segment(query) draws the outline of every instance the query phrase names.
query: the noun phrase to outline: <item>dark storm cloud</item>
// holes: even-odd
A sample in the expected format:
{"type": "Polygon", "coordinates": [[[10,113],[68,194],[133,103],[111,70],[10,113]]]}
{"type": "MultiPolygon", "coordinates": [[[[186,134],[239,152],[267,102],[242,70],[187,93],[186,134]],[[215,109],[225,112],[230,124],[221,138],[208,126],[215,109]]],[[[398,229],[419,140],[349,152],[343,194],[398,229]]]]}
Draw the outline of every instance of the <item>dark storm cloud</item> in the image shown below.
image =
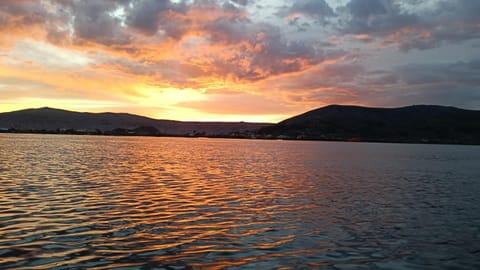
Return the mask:
{"type": "Polygon", "coordinates": [[[418,19],[417,15],[408,13],[402,10],[394,1],[386,0],[352,0],[343,7],[339,8],[339,13],[344,15],[344,17],[340,24],[340,29],[343,33],[352,34],[362,34],[385,35],[391,33],[408,26],[414,26],[418,23],[418,19]]]}
{"type": "Polygon", "coordinates": [[[366,101],[373,104],[395,106],[399,104],[405,105],[414,104],[434,104],[451,105],[466,108],[476,109],[480,103],[480,59],[465,62],[461,61],[460,62],[441,64],[413,64],[401,66],[388,71],[378,72],[371,72],[365,76],[369,77],[362,85],[363,91],[370,89],[380,89],[366,98],[366,101]]]}
{"type": "Polygon", "coordinates": [[[480,38],[480,1],[460,0],[440,1],[420,11],[413,9],[407,10],[401,6],[402,2],[413,4],[420,4],[412,1],[368,0],[352,0],[344,6],[336,9],[341,18],[337,27],[340,32],[344,34],[367,35],[372,38],[361,37],[365,40],[370,41],[378,40],[386,45],[395,45],[404,51],[415,49],[425,50],[440,46],[444,42],[456,43],[468,40],[480,38]]]}
{"type": "Polygon", "coordinates": [[[310,96],[314,93],[318,93],[322,92],[322,96],[325,91],[341,92],[343,96],[347,90],[351,93],[356,94],[355,91],[359,89],[359,82],[368,75],[368,71],[364,66],[346,59],[344,60],[340,60],[336,63],[324,65],[320,67],[316,67],[294,76],[294,78],[284,78],[271,83],[281,89],[288,89],[293,93],[310,96]]]}
{"type": "Polygon", "coordinates": [[[119,19],[109,14],[119,7],[118,3],[111,1],[77,1],[72,7],[72,14],[74,14],[73,24],[74,34],[77,40],[87,40],[106,45],[119,44],[125,44],[129,43],[129,38],[124,29],[120,25],[120,19],[119,19]]]}
{"type": "MultiPolygon", "coordinates": [[[[224,12],[226,17],[237,16],[244,19],[240,23],[248,23],[250,19],[245,9],[253,1],[241,0],[220,1],[206,0],[184,1],[178,3],[167,0],[116,0],[94,1],[63,0],[41,1],[17,1],[5,0],[0,3],[0,28],[5,29],[15,27],[17,30],[34,25],[41,25],[47,30],[49,40],[56,43],[69,38],[76,42],[87,41],[108,45],[123,45],[130,43],[133,28],[147,36],[160,35],[178,40],[189,32],[207,28],[208,24],[223,16],[218,14],[208,19],[198,18],[218,12],[224,12]],[[112,14],[120,9],[124,11],[124,19],[112,14]],[[199,11],[195,14],[191,13],[195,10],[199,11]]],[[[351,0],[334,11],[324,0],[299,0],[281,8],[278,14],[283,17],[298,14],[320,21],[329,22],[330,27],[339,32],[334,35],[358,35],[359,40],[366,42],[376,41],[386,45],[394,45],[405,51],[416,49],[424,50],[437,47],[446,42],[454,43],[480,38],[480,1],[462,0],[437,1],[423,9],[405,8],[405,4],[411,5],[421,5],[422,1],[412,0],[351,0]]],[[[298,17],[291,17],[289,23],[305,33],[310,28],[306,22],[298,22],[298,17]]],[[[315,33],[311,32],[311,40],[315,40],[315,33]]]]}
{"type": "Polygon", "coordinates": [[[408,65],[399,68],[395,70],[399,75],[403,82],[410,85],[421,84],[443,84],[441,83],[460,84],[465,86],[469,85],[478,87],[480,84],[480,59],[476,59],[468,62],[460,62],[448,64],[440,64],[408,65]]]}
{"type": "Polygon", "coordinates": [[[203,30],[208,34],[208,38],[214,43],[220,42],[221,43],[232,44],[237,43],[249,38],[250,36],[254,36],[261,28],[257,29],[253,29],[253,24],[247,20],[234,18],[219,18],[213,21],[208,22],[203,26],[203,30]]]}
{"type": "Polygon", "coordinates": [[[480,102],[480,59],[470,61],[439,64],[410,64],[383,70],[374,70],[354,62],[346,61],[324,66],[323,68],[309,70],[290,79],[273,81],[271,86],[289,90],[289,98],[296,102],[354,103],[367,104],[374,106],[399,106],[415,104],[433,104],[450,105],[465,108],[477,109],[480,102]],[[299,85],[303,86],[300,90],[299,85]]]}
{"type": "Polygon", "coordinates": [[[480,38],[480,12],[480,1],[458,0],[452,1],[441,1],[428,13],[423,15],[421,21],[416,25],[417,35],[407,36],[400,41],[400,48],[405,51],[415,48],[418,49],[428,49],[440,46],[443,42],[458,43],[468,40],[471,40],[480,38]]]}
{"type": "Polygon", "coordinates": [[[285,6],[281,8],[278,14],[283,17],[287,17],[291,15],[300,14],[304,15],[304,16],[323,21],[325,18],[335,16],[333,9],[323,0],[299,0],[294,2],[291,6],[285,6]]]}
{"type": "Polygon", "coordinates": [[[443,20],[462,21],[468,23],[478,23],[480,20],[479,16],[480,8],[480,1],[464,0],[452,0],[448,1],[443,1],[439,2],[436,8],[435,13],[433,19],[437,18],[443,20]]]}
{"type": "Polygon", "coordinates": [[[251,0],[232,0],[230,1],[239,5],[245,6],[250,3],[254,1],[251,0]]]}
{"type": "Polygon", "coordinates": [[[353,0],[346,4],[346,7],[352,15],[353,17],[358,18],[367,18],[371,16],[379,15],[387,13],[387,7],[383,4],[381,0],[353,0]]]}
{"type": "Polygon", "coordinates": [[[325,60],[338,57],[345,53],[340,50],[331,50],[327,52],[315,46],[315,44],[302,41],[290,41],[285,38],[280,28],[269,24],[256,24],[234,19],[220,19],[206,25],[206,31],[213,43],[240,44],[237,48],[235,55],[225,58],[220,55],[210,55],[218,69],[216,72],[233,75],[239,79],[256,81],[274,75],[293,72],[303,70],[309,66],[317,64],[325,60]]]}
{"type": "Polygon", "coordinates": [[[206,22],[212,20],[224,17],[242,17],[244,12],[244,7],[238,7],[227,1],[222,3],[210,0],[197,0],[190,3],[185,2],[173,3],[168,0],[144,0],[133,3],[133,8],[128,10],[127,23],[129,26],[139,30],[147,35],[155,35],[160,31],[169,38],[180,39],[189,32],[194,32],[203,29],[206,22]]]}
{"type": "Polygon", "coordinates": [[[159,29],[159,25],[162,19],[166,12],[173,8],[172,3],[168,0],[141,0],[133,3],[133,7],[129,10],[127,21],[128,25],[137,29],[138,29],[146,34],[151,35],[155,34],[159,29]]]}

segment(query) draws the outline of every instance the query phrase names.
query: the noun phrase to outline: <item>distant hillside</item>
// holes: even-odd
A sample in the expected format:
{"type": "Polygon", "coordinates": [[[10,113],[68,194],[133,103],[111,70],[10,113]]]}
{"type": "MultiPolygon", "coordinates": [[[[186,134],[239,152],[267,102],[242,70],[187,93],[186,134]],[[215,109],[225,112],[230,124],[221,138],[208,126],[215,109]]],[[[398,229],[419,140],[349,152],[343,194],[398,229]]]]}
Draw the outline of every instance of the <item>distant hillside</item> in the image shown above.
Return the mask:
{"type": "Polygon", "coordinates": [[[239,137],[251,135],[260,128],[272,125],[267,123],[225,122],[186,122],[167,120],[158,120],[141,116],[123,113],[85,113],[49,108],[40,108],[38,109],[29,109],[4,113],[0,113],[0,131],[33,132],[74,133],[104,134],[125,135],[163,135],[186,136],[237,136],[239,137]]]}
{"type": "Polygon", "coordinates": [[[187,122],[167,120],[159,120],[131,114],[121,113],[83,113],[49,108],[31,109],[5,113],[0,113],[0,132],[66,133],[71,134],[143,135],[190,136],[257,138],[302,139],[319,140],[390,142],[435,143],[480,144],[480,111],[467,110],[450,107],[427,105],[420,105],[398,108],[372,108],[353,106],[330,105],[285,120],[277,124],[234,122],[187,122]]]}
{"type": "Polygon", "coordinates": [[[259,132],[263,137],[332,140],[370,141],[383,142],[417,142],[442,143],[480,144],[480,111],[466,110],[450,107],[427,105],[420,105],[398,108],[372,108],[353,106],[330,105],[325,107],[310,111],[283,121],[273,126],[262,128],[259,132]]]}

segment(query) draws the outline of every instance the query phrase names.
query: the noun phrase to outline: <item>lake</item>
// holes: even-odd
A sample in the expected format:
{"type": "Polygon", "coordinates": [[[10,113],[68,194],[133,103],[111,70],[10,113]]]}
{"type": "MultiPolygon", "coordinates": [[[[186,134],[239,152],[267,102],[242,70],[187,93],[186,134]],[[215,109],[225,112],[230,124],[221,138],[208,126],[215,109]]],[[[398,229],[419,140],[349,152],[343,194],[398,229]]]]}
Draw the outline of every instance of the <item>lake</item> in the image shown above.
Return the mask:
{"type": "Polygon", "coordinates": [[[225,269],[480,269],[480,146],[475,146],[249,140],[180,138],[8,134],[0,134],[0,269],[225,269]]]}

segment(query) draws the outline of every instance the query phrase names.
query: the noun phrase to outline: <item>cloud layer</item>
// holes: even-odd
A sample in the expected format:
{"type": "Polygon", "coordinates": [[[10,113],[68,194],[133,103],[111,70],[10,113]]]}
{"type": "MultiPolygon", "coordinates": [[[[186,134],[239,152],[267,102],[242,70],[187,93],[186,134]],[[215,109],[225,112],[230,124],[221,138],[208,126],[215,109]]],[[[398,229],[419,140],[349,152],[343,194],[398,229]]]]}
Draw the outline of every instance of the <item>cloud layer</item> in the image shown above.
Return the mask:
{"type": "Polygon", "coordinates": [[[21,106],[27,100],[40,102],[49,99],[105,102],[122,108],[144,106],[151,108],[158,106],[159,116],[187,119],[190,113],[213,117],[228,114],[226,108],[233,108],[230,115],[246,115],[248,104],[265,107],[249,110],[259,115],[258,119],[272,119],[331,103],[349,103],[379,106],[396,106],[417,103],[433,103],[480,109],[479,69],[480,57],[476,51],[480,45],[480,2],[467,0],[352,0],[343,2],[322,0],[277,1],[233,0],[120,0],[88,1],[70,0],[22,1],[4,0],[0,5],[0,95],[6,104],[21,106]],[[179,117],[161,114],[169,110],[181,112],[179,117]],[[162,94],[178,91],[178,95],[162,99],[162,94]]]}

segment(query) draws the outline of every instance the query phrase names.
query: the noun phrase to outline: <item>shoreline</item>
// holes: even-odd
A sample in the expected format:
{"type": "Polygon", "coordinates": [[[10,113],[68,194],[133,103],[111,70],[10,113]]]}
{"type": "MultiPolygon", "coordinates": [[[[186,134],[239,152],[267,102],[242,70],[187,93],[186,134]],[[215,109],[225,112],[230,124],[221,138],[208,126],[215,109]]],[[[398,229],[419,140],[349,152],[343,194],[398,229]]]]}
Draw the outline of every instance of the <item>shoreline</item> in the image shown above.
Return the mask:
{"type": "Polygon", "coordinates": [[[480,142],[477,143],[473,142],[458,142],[434,140],[389,140],[385,139],[385,140],[362,139],[354,137],[353,139],[331,138],[292,138],[282,135],[275,137],[274,136],[254,134],[246,135],[191,135],[185,134],[181,135],[169,134],[115,134],[108,132],[99,133],[91,132],[72,132],[40,131],[22,131],[14,130],[16,131],[8,130],[10,131],[0,130],[0,134],[26,134],[49,135],[66,135],[89,136],[101,136],[124,137],[154,137],[177,138],[201,138],[224,139],[260,140],[273,141],[301,141],[324,142],[337,142],[360,143],[380,143],[403,144],[439,145],[456,145],[475,146],[479,146],[480,142]]]}

